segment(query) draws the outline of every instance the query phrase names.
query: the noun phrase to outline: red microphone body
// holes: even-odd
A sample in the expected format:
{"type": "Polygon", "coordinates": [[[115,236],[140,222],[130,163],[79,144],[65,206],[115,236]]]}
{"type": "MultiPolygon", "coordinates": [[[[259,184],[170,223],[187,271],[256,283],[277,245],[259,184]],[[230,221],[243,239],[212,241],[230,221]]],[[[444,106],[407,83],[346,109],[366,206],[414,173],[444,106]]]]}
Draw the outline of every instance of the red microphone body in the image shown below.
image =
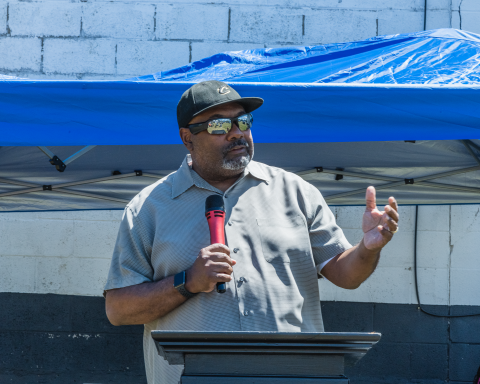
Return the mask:
{"type": "MultiPolygon", "coordinates": [[[[205,213],[207,220],[210,232],[210,240],[211,244],[218,243],[225,244],[225,233],[224,229],[225,221],[225,211],[224,206],[223,197],[219,195],[211,195],[206,199],[205,206],[205,213]]],[[[216,286],[217,293],[222,293],[226,292],[226,283],[222,282],[218,282],[216,286]]]]}

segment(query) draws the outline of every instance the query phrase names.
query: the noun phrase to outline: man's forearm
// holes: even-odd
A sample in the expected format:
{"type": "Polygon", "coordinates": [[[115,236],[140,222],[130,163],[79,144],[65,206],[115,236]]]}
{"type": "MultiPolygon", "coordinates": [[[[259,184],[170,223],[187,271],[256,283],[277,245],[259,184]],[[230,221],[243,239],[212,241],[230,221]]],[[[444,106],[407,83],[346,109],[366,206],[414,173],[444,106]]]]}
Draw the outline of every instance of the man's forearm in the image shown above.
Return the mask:
{"type": "Polygon", "coordinates": [[[378,263],[380,255],[380,250],[372,251],[366,248],[362,240],[360,243],[332,259],[321,271],[322,275],[337,286],[347,289],[356,289],[373,273],[378,263]]]}
{"type": "Polygon", "coordinates": [[[154,283],[146,283],[108,291],[106,295],[106,307],[107,317],[113,325],[123,325],[146,324],[167,314],[187,300],[187,299],[176,290],[173,285],[174,276],[170,276],[154,283]]]}

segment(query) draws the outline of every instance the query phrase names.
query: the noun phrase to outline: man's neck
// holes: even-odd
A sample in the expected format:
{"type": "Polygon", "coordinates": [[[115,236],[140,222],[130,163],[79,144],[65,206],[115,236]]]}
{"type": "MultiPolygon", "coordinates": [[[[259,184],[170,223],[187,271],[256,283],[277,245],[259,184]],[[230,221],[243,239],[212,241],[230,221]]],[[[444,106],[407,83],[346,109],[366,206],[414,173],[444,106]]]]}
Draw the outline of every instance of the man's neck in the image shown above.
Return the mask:
{"type": "Polygon", "coordinates": [[[207,174],[197,167],[192,162],[192,169],[201,177],[208,183],[212,186],[224,192],[228,190],[238,179],[242,175],[243,171],[235,175],[222,177],[220,176],[217,177],[207,174]]]}

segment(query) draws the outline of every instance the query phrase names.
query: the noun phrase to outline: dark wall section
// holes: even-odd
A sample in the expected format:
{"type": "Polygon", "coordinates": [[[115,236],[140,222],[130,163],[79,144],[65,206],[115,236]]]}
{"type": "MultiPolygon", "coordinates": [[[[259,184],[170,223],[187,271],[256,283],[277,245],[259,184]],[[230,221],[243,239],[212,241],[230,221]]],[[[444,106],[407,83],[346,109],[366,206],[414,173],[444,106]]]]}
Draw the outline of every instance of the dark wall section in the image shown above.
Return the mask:
{"type": "Polygon", "coordinates": [[[23,384],[45,383],[52,384],[83,383],[108,383],[129,384],[146,383],[144,370],[142,336],[144,326],[131,326],[115,327],[109,324],[105,314],[105,300],[101,297],[85,297],[79,296],[0,293],[0,383],[23,384]]]}
{"type": "MultiPolygon", "coordinates": [[[[392,384],[415,383],[436,384],[444,383],[471,384],[480,364],[480,317],[450,318],[432,317],[418,310],[417,305],[339,302],[322,302],[322,308],[326,331],[337,331],[341,332],[356,331],[368,332],[373,331],[382,332],[382,340],[354,367],[348,369],[347,374],[353,384],[392,384]]],[[[445,315],[449,314],[454,315],[470,313],[480,313],[480,307],[468,306],[423,306],[429,312],[445,315]]]]}
{"type": "MultiPolygon", "coordinates": [[[[100,383],[145,384],[142,342],[143,326],[112,327],[105,316],[104,298],[75,296],[0,293],[0,383],[21,384],[100,383]]],[[[471,384],[480,362],[480,317],[451,319],[431,317],[418,311],[416,305],[328,302],[323,302],[322,306],[326,331],[380,331],[383,335],[382,339],[358,365],[347,371],[352,384],[411,384],[415,383],[436,384],[444,383],[471,384]]],[[[426,306],[431,312],[447,314],[449,310],[453,314],[480,312],[480,307],[426,306]]]]}

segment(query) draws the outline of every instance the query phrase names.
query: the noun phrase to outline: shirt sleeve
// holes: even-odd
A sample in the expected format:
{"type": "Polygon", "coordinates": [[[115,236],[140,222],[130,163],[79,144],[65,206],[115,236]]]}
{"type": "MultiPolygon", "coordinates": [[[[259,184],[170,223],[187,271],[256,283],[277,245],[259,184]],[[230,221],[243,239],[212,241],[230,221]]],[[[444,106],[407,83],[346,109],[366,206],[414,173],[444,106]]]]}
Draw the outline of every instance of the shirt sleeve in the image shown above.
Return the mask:
{"type": "Polygon", "coordinates": [[[127,205],[119,229],[106,284],[104,290],[114,289],[153,281],[153,268],[151,262],[151,249],[148,244],[147,233],[143,224],[127,205]]]}
{"type": "Polygon", "coordinates": [[[335,217],[325,201],[319,190],[310,184],[307,189],[308,197],[306,202],[307,210],[307,221],[313,256],[318,273],[320,273],[321,269],[333,258],[337,255],[352,247],[346,238],[341,228],[336,224],[335,217]]]}

